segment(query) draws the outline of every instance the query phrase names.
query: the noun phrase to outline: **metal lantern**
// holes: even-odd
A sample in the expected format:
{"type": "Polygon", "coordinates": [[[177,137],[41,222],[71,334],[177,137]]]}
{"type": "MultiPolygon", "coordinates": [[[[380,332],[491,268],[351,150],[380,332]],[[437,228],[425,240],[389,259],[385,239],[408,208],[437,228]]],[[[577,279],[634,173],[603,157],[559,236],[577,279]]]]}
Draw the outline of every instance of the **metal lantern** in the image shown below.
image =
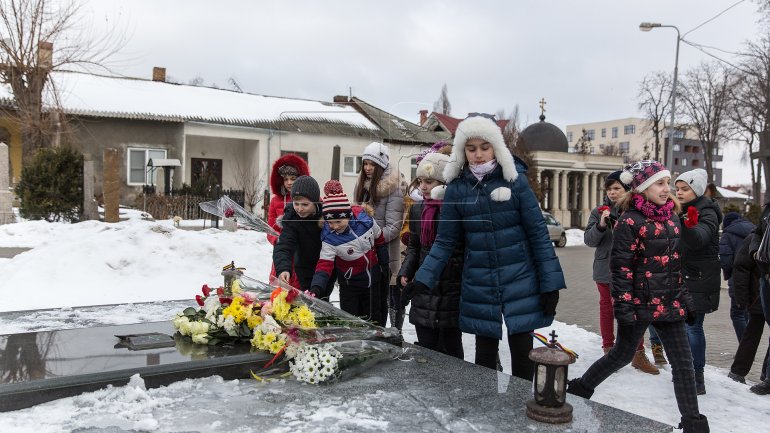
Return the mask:
{"type": "Polygon", "coordinates": [[[568,365],[574,361],[570,356],[558,347],[556,339],[557,335],[552,330],[550,342],[544,347],[533,349],[529,354],[529,358],[533,361],[535,370],[533,383],[534,399],[527,402],[527,416],[538,421],[549,423],[566,423],[572,420],[572,406],[566,402],[568,365]]]}
{"type": "Polygon", "coordinates": [[[243,274],[242,270],[238,268],[234,265],[234,261],[231,261],[231,263],[223,267],[222,275],[224,276],[224,292],[225,296],[232,296],[232,286],[235,279],[240,278],[243,274]]]}

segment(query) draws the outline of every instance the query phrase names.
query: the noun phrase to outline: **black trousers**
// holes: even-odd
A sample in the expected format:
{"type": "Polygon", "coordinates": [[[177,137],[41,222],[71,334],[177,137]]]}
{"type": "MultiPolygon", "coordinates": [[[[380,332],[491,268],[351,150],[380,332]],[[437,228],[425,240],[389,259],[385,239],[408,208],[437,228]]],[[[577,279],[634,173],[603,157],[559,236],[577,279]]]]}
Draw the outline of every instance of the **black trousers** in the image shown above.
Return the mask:
{"type": "Polygon", "coordinates": [[[423,347],[449,355],[460,359],[464,359],[464,352],[462,342],[462,333],[459,328],[432,328],[416,325],[415,328],[418,340],[418,344],[423,347]]]}
{"type": "MultiPolygon", "coordinates": [[[[675,322],[652,322],[660,338],[672,369],[672,378],[675,395],[680,413],[685,418],[691,417],[695,418],[700,416],[695,384],[695,375],[690,347],[684,321],[675,322]]],[[[580,383],[586,388],[593,390],[606,379],[621,368],[631,362],[638,347],[638,343],[651,323],[646,321],[637,321],[632,324],[619,325],[615,346],[604,356],[592,364],[580,379],[580,383]]]]}
{"type": "Polygon", "coordinates": [[[379,268],[376,266],[370,270],[371,276],[371,285],[368,287],[350,285],[348,281],[341,277],[338,280],[340,287],[340,308],[344,311],[372,322],[380,326],[385,326],[384,320],[386,316],[382,315],[380,287],[380,275],[379,268]]]}
{"type": "MultiPolygon", "coordinates": [[[[749,372],[754,361],[758,347],[761,341],[764,328],[766,323],[763,314],[750,314],[747,324],[735,355],[735,357],[730,369],[732,373],[742,376],[746,376],[749,372]]],[[[765,356],[763,366],[767,365],[768,354],[766,352],[765,356]]]]}
{"type": "MultiPolygon", "coordinates": [[[[511,363],[512,375],[531,381],[533,381],[534,365],[528,356],[533,347],[533,339],[529,332],[523,333],[508,334],[508,341],[510,349],[511,363]]],[[[476,345],[475,364],[494,369],[497,369],[497,363],[499,340],[495,338],[492,338],[476,335],[476,345]]]]}

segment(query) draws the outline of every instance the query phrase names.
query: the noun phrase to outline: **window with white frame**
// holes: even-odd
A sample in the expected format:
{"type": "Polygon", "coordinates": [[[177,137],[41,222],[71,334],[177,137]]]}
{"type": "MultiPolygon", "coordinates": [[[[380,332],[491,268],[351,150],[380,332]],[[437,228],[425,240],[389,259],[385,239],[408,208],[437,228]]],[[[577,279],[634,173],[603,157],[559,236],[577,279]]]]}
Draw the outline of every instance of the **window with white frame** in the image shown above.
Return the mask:
{"type": "Polygon", "coordinates": [[[624,125],[624,135],[630,135],[635,133],[635,125],[631,124],[632,125],[624,125]]]}
{"type": "Polygon", "coordinates": [[[604,138],[606,137],[606,128],[602,128],[601,131],[601,137],[604,138]]]}
{"type": "Polygon", "coordinates": [[[682,158],[681,163],[682,166],[687,166],[687,160],[686,158],[682,158]]]}
{"type": "Polygon", "coordinates": [[[611,132],[611,138],[618,138],[618,127],[612,127],[611,132]]]}
{"type": "Polygon", "coordinates": [[[410,162],[411,174],[411,178],[413,181],[416,177],[416,173],[418,165],[416,157],[412,158],[411,158],[410,162]]]}
{"type": "Polygon", "coordinates": [[[167,151],[163,149],[135,148],[129,148],[127,162],[128,167],[127,174],[127,183],[130,185],[143,185],[145,184],[152,185],[156,184],[158,170],[153,170],[151,175],[147,170],[147,164],[150,159],[166,159],[167,155],[167,151]]]}
{"type": "Polygon", "coordinates": [[[362,167],[362,156],[345,155],[343,161],[343,174],[348,175],[357,175],[360,171],[362,167]]]}

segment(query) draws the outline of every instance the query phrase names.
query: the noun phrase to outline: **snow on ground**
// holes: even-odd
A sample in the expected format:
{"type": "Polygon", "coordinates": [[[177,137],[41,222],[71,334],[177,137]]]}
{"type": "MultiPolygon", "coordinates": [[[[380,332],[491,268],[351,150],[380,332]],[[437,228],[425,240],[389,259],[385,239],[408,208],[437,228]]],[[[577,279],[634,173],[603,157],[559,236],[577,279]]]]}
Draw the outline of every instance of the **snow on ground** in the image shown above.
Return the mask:
{"type": "MultiPolygon", "coordinates": [[[[0,260],[0,311],[13,311],[0,319],[0,334],[165,320],[188,305],[203,283],[220,285],[220,267],[233,259],[237,265],[247,267],[246,274],[263,280],[269,273],[272,248],[261,233],[241,230],[232,233],[213,229],[193,231],[174,228],[171,221],[152,222],[133,217],[118,224],[87,222],[73,225],[35,222],[24,222],[0,227],[0,246],[34,248],[11,259],[0,260]],[[93,307],[72,309],[80,304],[93,307]],[[162,301],[149,304],[124,303],[162,301]]],[[[179,382],[159,389],[144,389],[143,381],[137,378],[127,386],[111,388],[51,402],[27,409],[0,414],[3,432],[56,432],[112,426],[143,431],[173,431],[182,428],[178,423],[200,418],[201,408],[213,399],[237,400],[260,392],[275,392],[289,384],[263,385],[250,380],[226,381],[213,377],[179,382]]],[[[706,366],[707,395],[698,397],[702,412],[707,415],[713,432],[763,432],[770,423],[770,397],[751,394],[747,387],[727,379],[725,370],[706,366]]],[[[592,400],[673,425],[678,424],[679,418],[668,365],[657,377],[643,374],[628,366],[619,371],[598,388],[592,400]]],[[[555,328],[561,343],[579,353],[580,359],[570,367],[570,378],[582,374],[592,362],[601,356],[601,337],[576,326],[555,322],[551,328],[538,331],[544,334],[555,328]]],[[[369,415],[372,409],[364,406],[334,411],[333,415],[372,430],[385,428],[369,415]]],[[[464,335],[466,361],[474,361],[474,336],[464,335]]],[[[500,354],[505,373],[511,371],[507,342],[502,341],[500,354]]],[[[567,230],[568,245],[582,244],[582,230],[567,230]]],[[[405,341],[416,341],[414,328],[406,323],[404,331],[405,341]]],[[[208,431],[227,430],[213,420],[208,431]]]]}

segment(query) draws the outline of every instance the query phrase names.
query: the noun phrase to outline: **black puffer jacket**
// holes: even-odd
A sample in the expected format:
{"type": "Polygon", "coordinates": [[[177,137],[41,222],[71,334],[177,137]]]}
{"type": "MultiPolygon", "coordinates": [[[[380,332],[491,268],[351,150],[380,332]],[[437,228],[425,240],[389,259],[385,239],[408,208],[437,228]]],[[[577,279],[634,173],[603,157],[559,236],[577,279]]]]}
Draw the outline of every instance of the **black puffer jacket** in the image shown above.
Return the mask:
{"type": "MultiPolygon", "coordinates": [[[[276,275],[280,275],[283,271],[292,273],[292,267],[299,281],[301,290],[309,290],[321,250],[321,226],[319,222],[322,218],[320,211],[306,218],[301,218],[294,209],[290,202],[285,208],[282,223],[282,230],[273,250],[273,262],[275,266],[276,275]]],[[[330,295],[336,280],[335,275],[332,275],[324,293],[320,296],[326,299],[330,295]]]]}
{"type": "Polygon", "coordinates": [[[750,314],[757,315],[762,315],[763,311],[759,295],[759,285],[760,271],[754,260],[749,253],[749,248],[752,241],[751,236],[757,236],[752,234],[746,237],[739,248],[736,252],[733,267],[733,287],[737,304],[749,310],[750,314]]]}
{"type": "MultiPolygon", "coordinates": [[[[414,325],[432,328],[459,328],[459,310],[463,263],[464,243],[461,238],[455,246],[454,250],[435,287],[427,293],[419,293],[412,299],[409,320],[414,325]]],[[[423,203],[416,203],[411,206],[409,213],[409,244],[398,277],[404,276],[411,281],[433,245],[422,245],[420,237],[423,203]]]]}
{"type": "Polygon", "coordinates": [[[687,228],[684,222],[682,226],[681,246],[682,266],[682,275],[684,279],[684,283],[695,301],[696,308],[698,313],[709,313],[717,310],[719,305],[721,282],[719,255],[719,227],[723,219],[721,211],[715,201],[708,197],[702,196],[690,202],[682,205],[682,212],[685,217],[690,207],[695,207],[698,212],[698,223],[692,228],[687,228]]]}
{"type": "Polygon", "coordinates": [[[632,208],[621,215],[613,232],[613,245],[610,258],[610,267],[612,274],[612,283],[611,288],[614,301],[614,313],[619,324],[632,324],[635,320],[654,321],[677,321],[686,319],[688,309],[694,308],[693,301],[684,287],[680,272],[680,221],[676,216],[664,222],[657,222],[649,219],[636,209],[632,208]]]}

